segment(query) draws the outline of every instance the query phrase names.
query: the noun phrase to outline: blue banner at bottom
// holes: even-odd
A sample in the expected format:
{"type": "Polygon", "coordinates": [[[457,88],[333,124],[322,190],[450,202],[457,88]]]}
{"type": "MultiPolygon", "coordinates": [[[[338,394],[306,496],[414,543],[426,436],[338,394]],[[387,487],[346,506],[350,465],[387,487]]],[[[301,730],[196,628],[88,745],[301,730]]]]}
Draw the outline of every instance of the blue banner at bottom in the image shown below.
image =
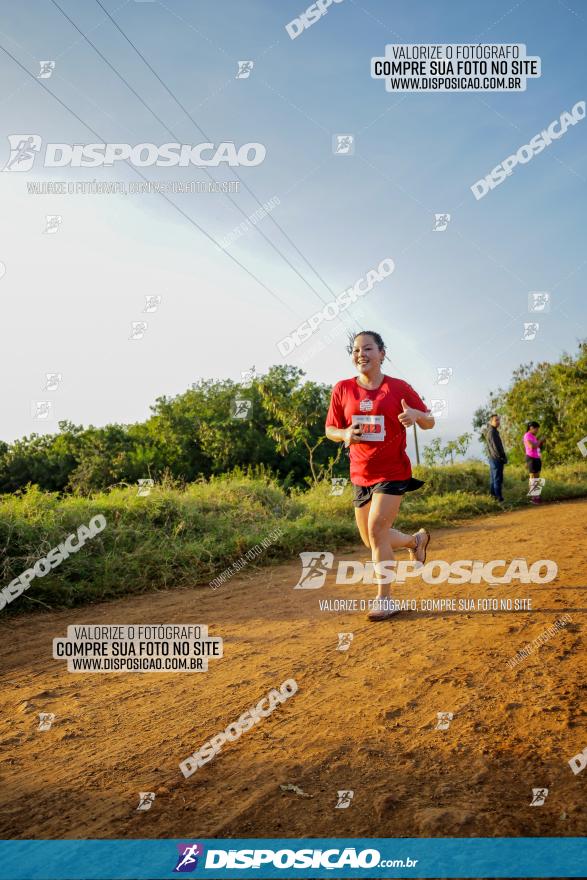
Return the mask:
{"type": "Polygon", "coordinates": [[[156,880],[188,875],[211,878],[292,878],[351,877],[374,878],[559,878],[587,876],[587,838],[442,838],[244,839],[183,840],[30,840],[0,841],[0,876],[5,880],[156,880]]]}

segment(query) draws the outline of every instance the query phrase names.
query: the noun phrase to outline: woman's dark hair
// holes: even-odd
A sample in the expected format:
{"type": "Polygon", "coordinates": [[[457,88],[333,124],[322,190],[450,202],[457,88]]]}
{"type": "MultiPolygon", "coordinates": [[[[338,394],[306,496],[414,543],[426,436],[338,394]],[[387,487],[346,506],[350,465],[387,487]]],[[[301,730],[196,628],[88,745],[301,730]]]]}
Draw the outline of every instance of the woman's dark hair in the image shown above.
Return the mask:
{"type": "Polygon", "coordinates": [[[379,350],[381,351],[385,349],[385,344],[380,334],[371,330],[363,330],[353,334],[349,334],[347,348],[348,355],[352,355],[355,339],[360,335],[370,335],[373,339],[379,350]]]}
{"type": "Polygon", "coordinates": [[[537,422],[533,421],[527,423],[527,430],[529,431],[533,428],[539,428],[540,426],[541,425],[537,422]]]}

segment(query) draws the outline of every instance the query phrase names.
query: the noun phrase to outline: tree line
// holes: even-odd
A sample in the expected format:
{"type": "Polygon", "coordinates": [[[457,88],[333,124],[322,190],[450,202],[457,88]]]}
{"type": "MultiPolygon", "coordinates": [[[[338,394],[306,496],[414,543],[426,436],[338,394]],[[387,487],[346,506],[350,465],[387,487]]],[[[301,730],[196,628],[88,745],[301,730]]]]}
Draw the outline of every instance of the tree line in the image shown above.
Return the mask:
{"type": "MultiPolygon", "coordinates": [[[[281,364],[243,384],[230,380],[198,381],[181,395],[157,398],[147,421],[130,425],[112,424],[101,427],[83,427],[67,421],[59,422],[59,433],[47,435],[33,434],[11,443],[0,442],[0,493],[15,492],[31,483],[47,491],[87,494],[147,478],[157,481],[167,476],[185,483],[242,468],[265,467],[275,474],[285,488],[309,485],[334,475],[345,475],[349,467],[341,445],[335,446],[324,438],[324,423],[332,389],[327,385],[304,380],[303,370],[281,364]]],[[[577,443],[587,432],[584,415],[587,410],[587,343],[581,343],[577,356],[565,355],[558,362],[523,365],[514,372],[510,388],[492,393],[487,403],[476,410],[472,423],[482,438],[489,415],[495,411],[502,416],[502,434],[511,462],[523,461],[521,438],[530,419],[540,422],[550,463],[555,464],[581,458],[577,443]]],[[[466,453],[471,434],[465,434],[444,444],[437,438],[422,450],[424,464],[447,464],[466,453]]]]}

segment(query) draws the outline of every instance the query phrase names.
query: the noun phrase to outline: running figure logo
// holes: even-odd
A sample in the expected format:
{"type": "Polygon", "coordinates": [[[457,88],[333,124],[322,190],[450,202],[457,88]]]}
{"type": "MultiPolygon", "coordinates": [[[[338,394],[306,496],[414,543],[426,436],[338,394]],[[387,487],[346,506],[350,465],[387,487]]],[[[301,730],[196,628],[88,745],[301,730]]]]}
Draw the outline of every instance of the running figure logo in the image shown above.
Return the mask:
{"type": "Polygon", "coordinates": [[[39,420],[45,420],[52,417],[52,409],[53,405],[51,401],[34,401],[32,404],[32,418],[39,420]]]}
{"type": "Polygon", "coordinates": [[[342,790],[337,792],[338,798],[337,802],[335,806],[336,809],[345,809],[350,807],[354,794],[354,790],[342,790]]]}
{"type": "Polygon", "coordinates": [[[42,79],[46,79],[51,77],[56,65],[56,61],[39,61],[40,67],[40,72],[37,76],[37,78],[42,79]]]}
{"type": "Polygon", "coordinates": [[[351,632],[343,632],[338,634],[338,643],[337,650],[342,651],[348,651],[355,634],[351,632]]]}
{"type": "Polygon", "coordinates": [[[148,328],[147,322],[143,321],[136,322],[131,322],[131,334],[129,339],[134,340],[139,340],[143,338],[148,328]]]}
{"type": "Polygon", "coordinates": [[[334,559],[334,555],[329,552],[312,551],[299,553],[302,565],[302,572],[299,580],[293,589],[320,589],[324,584],[327,573],[332,567],[334,559]]]}
{"type": "Polygon", "coordinates": [[[525,322],[523,332],[522,341],[531,341],[535,339],[539,329],[539,323],[535,322],[525,322]]]}
{"type": "Polygon", "coordinates": [[[156,796],[154,792],[139,792],[139,804],[136,811],[149,811],[154,801],[156,796]]]}
{"type": "Polygon", "coordinates": [[[437,712],[438,721],[435,730],[446,730],[450,728],[450,724],[454,717],[452,712],[437,712]]]}
{"type": "Polygon", "coordinates": [[[434,222],[433,231],[437,232],[441,232],[446,230],[450,221],[451,217],[450,213],[436,213],[434,222]]]}
{"type": "Polygon", "coordinates": [[[41,731],[46,731],[50,729],[55,718],[55,713],[39,713],[39,717],[40,721],[39,726],[37,729],[41,731]]]}
{"type": "Polygon", "coordinates": [[[533,478],[528,492],[526,497],[539,497],[543,488],[545,484],[545,478],[533,478]]]}
{"type": "Polygon", "coordinates": [[[342,495],[346,486],[348,482],[348,479],[344,477],[332,477],[331,480],[332,486],[330,494],[332,496],[338,496],[342,495]]]}
{"type": "Polygon", "coordinates": [[[245,371],[241,371],[241,384],[243,388],[251,388],[253,381],[257,378],[256,374],[255,367],[254,364],[251,368],[245,371]]]}
{"type": "Polygon", "coordinates": [[[46,383],[42,390],[47,391],[56,391],[61,383],[62,377],[62,373],[46,373],[46,383]]]}
{"type": "Polygon", "coordinates": [[[149,496],[154,485],[154,480],[150,478],[145,478],[141,479],[138,479],[138,486],[137,497],[144,497],[149,496]]]}
{"type": "Polygon", "coordinates": [[[8,171],[12,170],[21,171],[29,171],[33,166],[36,154],[40,149],[42,141],[40,135],[8,135],[11,153],[7,162],[2,171],[8,171]]]}
{"type": "Polygon", "coordinates": [[[252,406],[252,400],[237,398],[231,403],[231,415],[233,419],[247,419],[250,413],[252,406]]]}
{"type": "Polygon", "coordinates": [[[528,295],[528,312],[550,312],[550,292],[530,292],[528,295]]]}
{"type": "Polygon", "coordinates": [[[545,801],[548,794],[548,788],[533,788],[532,790],[533,796],[530,805],[533,806],[539,806],[543,805],[545,801]]]}
{"type": "Polygon", "coordinates": [[[440,385],[445,385],[449,382],[453,375],[453,369],[450,367],[437,367],[437,377],[434,383],[440,385]]]}
{"type": "Polygon", "coordinates": [[[430,411],[432,415],[436,418],[444,418],[448,416],[448,405],[447,400],[443,399],[432,399],[430,402],[430,411]]]}
{"type": "Polygon", "coordinates": [[[62,223],[62,215],[46,215],[46,223],[45,228],[43,231],[44,234],[53,234],[57,233],[62,223]]]}
{"type": "Polygon", "coordinates": [[[349,134],[335,134],[333,137],[332,147],[334,155],[354,155],[354,136],[349,134]]]}
{"type": "Polygon", "coordinates": [[[156,312],[160,304],[161,304],[162,298],[160,295],[145,295],[145,307],[143,311],[145,313],[152,313],[156,312]]]}
{"type": "Polygon", "coordinates": [[[240,78],[242,79],[249,78],[250,75],[254,66],[254,62],[249,60],[250,61],[239,61],[237,73],[235,78],[240,78]]]}
{"type": "Polygon", "coordinates": [[[204,852],[203,845],[198,843],[194,844],[181,843],[176,845],[179,852],[177,864],[172,871],[182,873],[193,872],[196,868],[198,863],[198,859],[203,856],[204,852]]]}

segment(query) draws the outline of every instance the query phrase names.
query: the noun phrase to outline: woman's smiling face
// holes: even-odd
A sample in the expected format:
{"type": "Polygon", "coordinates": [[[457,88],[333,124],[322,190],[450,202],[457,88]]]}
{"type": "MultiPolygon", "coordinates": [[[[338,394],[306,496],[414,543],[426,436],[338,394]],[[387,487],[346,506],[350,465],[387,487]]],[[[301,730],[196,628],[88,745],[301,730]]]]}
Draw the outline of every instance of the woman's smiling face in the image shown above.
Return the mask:
{"type": "Polygon", "coordinates": [[[357,335],[354,341],[352,355],[353,363],[360,373],[367,373],[379,369],[383,361],[384,352],[379,349],[376,342],[371,335],[366,333],[357,335]]]}

